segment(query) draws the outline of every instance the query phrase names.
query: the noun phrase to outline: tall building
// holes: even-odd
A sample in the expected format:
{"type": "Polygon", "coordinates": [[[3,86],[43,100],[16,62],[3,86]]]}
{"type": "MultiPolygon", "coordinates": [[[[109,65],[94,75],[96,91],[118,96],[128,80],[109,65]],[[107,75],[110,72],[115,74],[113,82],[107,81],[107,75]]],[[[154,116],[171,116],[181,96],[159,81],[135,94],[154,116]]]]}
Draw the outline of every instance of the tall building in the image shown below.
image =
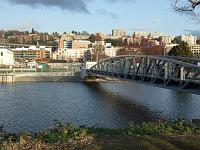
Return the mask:
{"type": "Polygon", "coordinates": [[[112,33],[113,38],[119,38],[125,36],[126,36],[126,31],[122,29],[114,29],[113,28],[112,33]]]}
{"type": "Polygon", "coordinates": [[[150,33],[146,32],[134,32],[133,37],[138,38],[142,38],[140,37],[147,38],[150,36],[150,33]]]}
{"type": "Polygon", "coordinates": [[[160,36],[164,36],[164,34],[159,32],[153,32],[155,33],[150,33],[150,37],[154,39],[156,39],[160,37],[160,36]]]}
{"type": "Polygon", "coordinates": [[[183,35],[176,37],[177,42],[180,44],[181,42],[185,42],[189,44],[190,45],[196,45],[197,39],[197,37],[192,35],[183,35]]]}
{"type": "Polygon", "coordinates": [[[65,43],[71,41],[72,40],[72,36],[67,34],[65,34],[61,36],[59,40],[58,48],[61,49],[66,48],[68,48],[64,46],[69,46],[65,43]]]}
{"type": "Polygon", "coordinates": [[[160,36],[159,38],[160,42],[162,45],[165,44],[171,44],[173,39],[173,37],[171,36],[160,36]]]}

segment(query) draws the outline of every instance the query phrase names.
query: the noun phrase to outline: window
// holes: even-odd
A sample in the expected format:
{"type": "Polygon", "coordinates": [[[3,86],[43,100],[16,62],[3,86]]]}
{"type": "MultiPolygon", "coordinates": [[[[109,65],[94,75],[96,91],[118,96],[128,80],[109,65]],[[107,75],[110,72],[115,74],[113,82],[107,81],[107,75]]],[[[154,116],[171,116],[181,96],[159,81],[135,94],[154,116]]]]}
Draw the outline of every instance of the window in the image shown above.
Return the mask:
{"type": "Polygon", "coordinates": [[[3,56],[3,52],[1,52],[1,56],[3,56]]]}

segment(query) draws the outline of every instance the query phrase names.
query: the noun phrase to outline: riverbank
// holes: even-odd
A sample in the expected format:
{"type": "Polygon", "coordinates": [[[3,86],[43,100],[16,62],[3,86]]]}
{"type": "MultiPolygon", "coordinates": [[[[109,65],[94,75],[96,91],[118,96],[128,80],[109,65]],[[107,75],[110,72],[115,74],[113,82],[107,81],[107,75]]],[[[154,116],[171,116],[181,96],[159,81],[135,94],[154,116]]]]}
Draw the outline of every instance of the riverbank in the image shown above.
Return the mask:
{"type": "Polygon", "coordinates": [[[99,150],[103,149],[108,150],[118,149],[122,150],[139,149],[153,150],[160,149],[168,149],[172,150],[185,149],[200,149],[200,129],[198,124],[191,123],[187,123],[180,119],[179,121],[171,123],[172,122],[149,123],[145,123],[138,125],[130,124],[129,128],[123,129],[110,129],[90,127],[78,127],[71,125],[63,125],[57,121],[55,121],[54,127],[47,131],[34,134],[23,134],[17,135],[1,132],[1,149],[11,149],[18,150],[25,149],[23,150],[34,149],[40,150],[45,149],[55,149],[53,150],[62,149],[70,150],[74,149],[95,150],[99,150]]]}

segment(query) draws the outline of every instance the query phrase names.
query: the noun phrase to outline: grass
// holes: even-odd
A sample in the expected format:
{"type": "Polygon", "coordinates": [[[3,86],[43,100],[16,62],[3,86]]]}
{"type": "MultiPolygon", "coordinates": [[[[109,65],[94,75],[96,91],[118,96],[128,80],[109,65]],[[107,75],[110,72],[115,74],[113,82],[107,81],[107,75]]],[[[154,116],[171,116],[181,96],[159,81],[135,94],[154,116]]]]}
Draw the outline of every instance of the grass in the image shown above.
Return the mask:
{"type": "Polygon", "coordinates": [[[66,125],[62,125],[60,122],[56,121],[54,127],[50,130],[32,135],[21,135],[7,134],[1,131],[0,137],[1,145],[0,149],[11,149],[13,148],[17,150],[24,149],[74,149],[97,150],[118,150],[141,149],[147,150],[166,149],[174,150],[183,149],[200,149],[200,133],[199,127],[195,125],[191,122],[186,122],[181,119],[174,122],[145,123],[138,125],[131,123],[129,127],[124,129],[111,129],[91,127],[78,127],[70,124],[66,125]]]}

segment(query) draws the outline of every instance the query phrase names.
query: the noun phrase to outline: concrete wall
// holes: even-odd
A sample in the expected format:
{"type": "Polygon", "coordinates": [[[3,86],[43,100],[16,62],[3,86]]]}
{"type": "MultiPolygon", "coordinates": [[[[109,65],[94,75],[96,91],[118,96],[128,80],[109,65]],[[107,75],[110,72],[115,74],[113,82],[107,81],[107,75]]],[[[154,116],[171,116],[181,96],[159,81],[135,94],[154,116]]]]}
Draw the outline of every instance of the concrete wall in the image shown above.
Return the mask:
{"type": "Polygon", "coordinates": [[[43,73],[34,72],[32,73],[18,73],[13,75],[15,76],[10,75],[4,76],[6,75],[0,75],[0,83],[4,83],[21,82],[59,82],[76,81],[80,81],[84,80],[80,77],[80,73],[76,73],[76,74],[60,72],[58,73],[47,73],[41,72],[43,73]]]}
{"type": "Polygon", "coordinates": [[[7,74],[9,75],[3,74],[1,75],[0,76],[0,83],[11,83],[15,82],[15,77],[16,76],[12,75],[7,74]]]}
{"type": "Polygon", "coordinates": [[[63,72],[51,73],[46,73],[42,72],[42,73],[35,72],[33,73],[23,73],[15,74],[15,82],[38,82],[36,81],[41,82],[57,82],[74,81],[80,81],[82,80],[80,76],[80,73],[75,74],[63,72]]]}

